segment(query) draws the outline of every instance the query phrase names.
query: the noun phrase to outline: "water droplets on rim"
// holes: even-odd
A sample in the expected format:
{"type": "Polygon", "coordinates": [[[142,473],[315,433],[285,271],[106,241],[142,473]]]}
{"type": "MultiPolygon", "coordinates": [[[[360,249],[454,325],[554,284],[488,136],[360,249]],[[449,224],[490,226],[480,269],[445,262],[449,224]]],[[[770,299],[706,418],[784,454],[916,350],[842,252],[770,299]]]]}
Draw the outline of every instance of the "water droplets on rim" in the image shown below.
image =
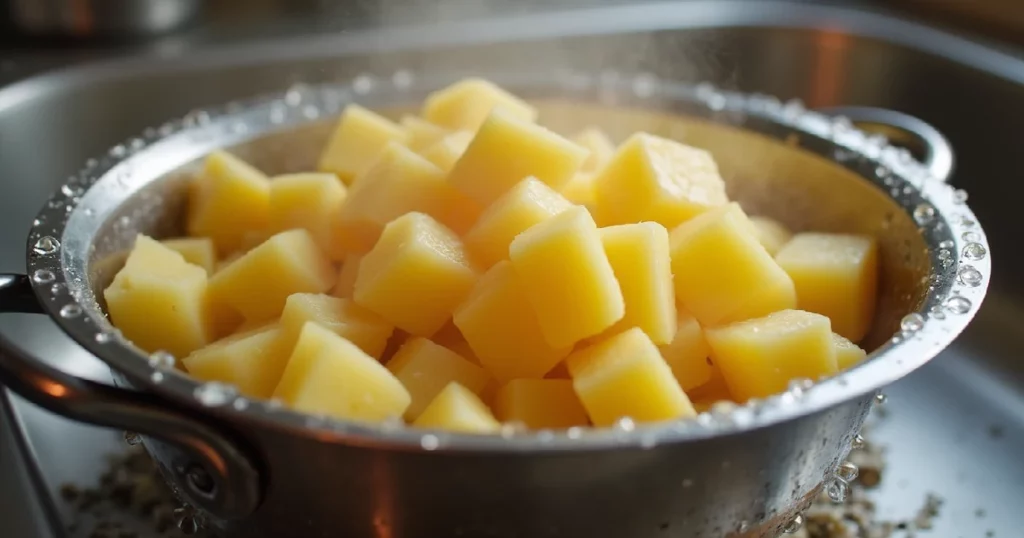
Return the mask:
{"type": "Polygon", "coordinates": [[[913,211],[913,218],[919,225],[924,226],[933,222],[935,218],[936,212],[934,207],[928,204],[918,204],[913,211]]]}
{"type": "Polygon", "coordinates": [[[965,259],[977,261],[984,259],[987,253],[986,248],[981,243],[975,242],[970,242],[963,248],[963,256],[965,259]]]}
{"type": "Polygon", "coordinates": [[[858,466],[851,462],[847,461],[839,465],[836,473],[838,477],[847,482],[851,482],[857,478],[859,474],[859,470],[858,466]]]}
{"type": "Polygon", "coordinates": [[[971,265],[962,265],[958,272],[958,279],[961,284],[971,287],[977,287],[983,282],[983,274],[977,269],[971,265]]]}
{"type": "Polygon", "coordinates": [[[955,295],[948,298],[944,303],[947,310],[948,311],[955,314],[964,314],[970,311],[972,304],[969,299],[959,295],[955,295]]]}
{"type": "Polygon", "coordinates": [[[436,435],[430,434],[426,434],[420,437],[420,444],[423,449],[428,451],[432,451],[438,449],[440,445],[440,439],[436,435]]]}
{"type": "Polygon", "coordinates": [[[217,382],[207,382],[200,385],[194,389],[193,394],[196,399],[200,404],[211,407],[220,406],[232,401],[238,395],[238,389],[233,385],[217,382]]]}
{"type": "Polygon", "coordinates": [[[833,503],[844,503],[848,497],[849,491],[849,484],[841,478],[837,476],[832,479],[826,486],[826,494],[833,503]]]}
{"type": "Polygon", "coordinates": [[[82,315],[83,311],[82,307],[76,303],[70,303],[63,306],[59,311],[60,317],[67,319],[71,319],[76,318],[82,315]]]}
{"type": "Polygon", "coordinates": [[[793,534],[799,531],[803,527],[804,521],[802,514],[796,514],[783,528],[783,532],[787,534],[793,534]]]}
{"type": "Polygon", "coordinates": [[[907,315],[901,319],[900,326],[903,331],[912,333],[923,329],[925,325],[925,318],[920,314],[915,312],[907,315]]]}
{"type": "Polygon", "coordinates": [[[38,269],[33,273],[32,278],[33,282],[40,284],[48,284],[53,282],[56,277],[53,272],[47,269],[38,269]]]}
{"type": "Polygon", "coordinates": [[[43,236],[34,243],[33,248],[33,253],[40,255],[47,255],[55,253],[60,247],[60,242],[52,236],[43,236]]]}

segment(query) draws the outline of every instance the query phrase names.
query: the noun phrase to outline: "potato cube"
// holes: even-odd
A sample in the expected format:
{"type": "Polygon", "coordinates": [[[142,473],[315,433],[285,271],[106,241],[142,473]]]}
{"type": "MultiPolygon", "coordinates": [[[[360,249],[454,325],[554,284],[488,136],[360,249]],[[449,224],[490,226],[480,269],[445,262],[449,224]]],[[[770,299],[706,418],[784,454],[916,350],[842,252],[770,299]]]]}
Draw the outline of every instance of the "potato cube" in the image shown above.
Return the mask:
{"type": "Polygon", "coordinates": [[[500,388],[495,395],[494,411],[496,416],[503,422],[519,422],[531,429],[545,429],[566,428],[576,426],[586,426],[589,422],[587,414],[574,390],[572,381],[568,379],[517,379],[509,382],[500,388]]]}
{"type": "Polygon", "coordinates": [[[254,398],[270,398],[280,379],[291,353],[291,347],[284,345],[281,335],[281,330],[277,324],[269,324],[259,328],[236,334],[195,351],[181,361],[190,374],[203,381],[219,381],[237,386],[241,394],[254,398]]]}
{"type": "Polygon", "coordinates": [[[878,276],[878,250],[876,240],[867,236],[817,233],[799,233],[777,253],[776,260],[792,279],[795,285],[798,308],[824,315],[830,318],[835,332],[855,342],[861,340],[870,329],[875,310],[878,276]]]}
{"type": "Polygon", "coordinates": [[[112,322],[126,338],[148,353],[163,349],[179,358],[207,344],[210,339],[207,316],[207,276],[203,268],[187,263],[179,253],[140,233],[124,265],[104,292],[107,310],[112,322]]]}
{"type": "Polygon", "coordinates": [[[752,317],[759,317],[774,311],[792,308],[796,305],[795,292],[790,278],[760,244],[751,232],[751,225],[738,205],[733,203],[705,213],[679,226],[671,234],[671,255],[677,301],[695,316],[702,326],[708,327],[752,317]]]}
{"type": "Polygon", "coordinates": [[[488,117],[449,174],[448,181],[459,190],[485,208],[526,177],[533,176],[558,191],[567,185],[578,171],[587,154],[586,150],[542,127],[513,117],[497,110],[488,117]]]}
{"type": "Polygon", "coordinates": [[[409,213],[387,224],[376,245],[361,261],[354,289],[355,301],[391,321],[394,325],[412,334],[427,337],[438,331],[473,288],[478,275],[468,261],[461,242],[454,233],[427,215],[420,213],[409,213]]]}
{"type": "Polygon", "coordinates": [[[590,127],[576,134],[572,139],[573,142],[588,150],[589,154],[583,163],[581,169],[583,172],[594,173],[600,170],[611,158],[615,150],[615,146],[604,132],[594,127],[590,127]]]}
{"type": "Polygon", "coordinates": [[[377,358],[381,356],[394,329],[392,325],[376,314],[356,304],[348,299],[341,299],[321,294],[297,293],[288,297],[283,310],[280,321],[283,336],[289,349],[298,340],[300,332],[307,322],[315,322],[350,341],[369,355],[377,358]]]}
{"type": "Polygon", "coordinates": [[[373,112],[354,104],[349,104],[344,110],[319,160],[318,170],[335,174],[347,185],[351,185],[358,176],[367,169],[385,147],[392,142],[405,143],[406,135],[402,128],[393,122],[373,112]]]}
{"type": "Polygon", "coordinates": [[[432,145],[422,151],[422,156],[440,168],[443,172],[450,172],[456,163],[468,147],[474,136],[473,132],[465,131],[457,131],[443,137],[432,145]]]}
{"type": "Polygon", "coordinates": [[[566,365],[565,361],[561,361],[545,375],[545,379],[571,379],[571,376],[566,365]]]}
{"type": "Polygon", "coordinates": [[[785,310],[760,318],[735,323],[726,326],[706,329],[705,335],[713,353],[715,364],[719,368],[731,394],[742,403],[753,397],[762,398],[784,391],[791,380],[799,378],[817,379],[837,372],[836,354],[829,319],[819,314],[796,310],[785,310]]]}
{"type": "Polygon", "coordinates": [[[688,398],[674,377],[670,368],[648,336],[640,328],[632,328],[593,345],[575,352],[565,360],[573,379],[573,386],[594,426],[610,426],[624,416],[639,422],[651,422],[693,416],[695,412],[688,398]]]}
{"type": "Polygon", "coordinates": [[[596,202],[606,224],[621,224],[645,221],[655,221],[670,229],[713,207],[721,206],[728,202],[723,181],[716,164],[709,152],[674,141],[643,133],[636,133],[623,143],[594,180],[596,202]]]}
{"type": "Polygon", "coordinates": [[[555,349],[571,346],[584,338],[598,334],[622,319],[625,313],[625,305],[621,289],[603,247],[598,229],[589,213],[583,207],[575,206],[548,219],[517,236],[510,245],[510,259],[525,288],[526,295],[533,307],[547,343],[555,349]]]}
{"type": "Polygon", "coordinates": [[[341,265],[336,282],[331,294],[336,297],[349,299],[353,297],[354,286],[362,256],[363,255],[353,254],[346,257],[341,265]]]}
{"type": "Polygon", "coordinates": [[[792,233],[783,225],[776,220],[765,217],[756,217],[750,217],[750,222],[754,225],[756,237],[769,254],[774,255],[792,238],[792,233]]]}
{"type": "Polygon", "coordinates": [[[401,347],[411,336],[406,332],[396,329],[388,340],[387,344],[380,358],[381,363],[386,364],[390,361],[401,347]]]}
{"type": "Polygon", "coordinates": [[[275,392],[274,396],[298,411],[329,416],[334,418],[378,422],[394,417],[401,417],[411,402],[411,397],[404,387],[385,367],[354,344],[328,329],[314,322],[309,322],[303,328],[275,392]]]}
{"type": "Polygon", "coordinates": [[[709,380],[697,387],[691,390],[687,390],[687,394],[696,407],[698,401],[708,407],[716,402],[723,401],[735,401],[721,372],[716,366],[712,366],[709,380]]]}
{"type": "Polygon", "coordinates": [[[432,123],[416,116],[406,115],[401,118],[400,124],[405,133],[405,139],[407,147],[416,152],[420,152],[435,144],[439,140],[446,136],[450,131],[445,128],[432,123]]]}
{"type": "Polygon", "coordinates": [[[504,261],[497,264],[482,276],[470,295],[455,311],[453,321],[483,366],[496,378],[502,382],[518,378],[541,378],[569,353],[571,346],[555,348],[546,343],[535,313],[525,294],[525,284],[516,273],[510,262],[504,261]]]}
{"type": "Polygon", "coordinates": [[[516,97],[488,81],[470,77],[429,95],[425,101],[422,114],[425,119],[433,123],[450,129],[475,131],[495,108],[500,108],[510,116],[526,122],[533,122],[538,114],[535,109],[516,97]]]}
{"type": "Polygon", "coordinates": [[[423,428],[440,429],[464,433],[493,433],[499,430],[501,425],[480,398],[470,390],[454,381],[441,390],[422,412],[412,425],[423,428]]]}
{"type": "Polygon", "coordinates": [[[262,172],[227,152],[218,150],[206,156],[202,175],[194,180],[190,188],[186,227],[189,235],[208,237],[212,239],[219,253],[226,254],[241,248],[244,235],[254,230],[265,228],[268,222],[270,181],[262,172]]]}
{"type": "Polygon", "coordinates": [[[413,337],[406,342],[387,365],[388,369],[399,379],[411,395],[412,402],[405,414],[406,421],[414,421],[426,407],[450,382],[454,381],[476,394],[480,394],[491,379],[482,368],[450,350],[422,337],[413,337]]]}
{"type": "Polygon", "coordinates": [[[319,293],[327,291],[333,284],[337,272],[319,249],[308,231],[299,229],[282,232],[275,235],[211,277],[210,282],[210,292],[214,299],[235,309],[250,321],[270,320],[280,315],[287,298],[294,293],[319,293]]]}
{"type": "Polygon", "coordinates": [[[449,320],[439,331],[430,337],[430,340],[437,344],[457,353],[464,358],[475,364],[480,364],[479,360],[458,328],[455,324],[453,320],[449,320]]]}
{"type": "Polygon", "coordinates": [[[704,336],[703,330],[695,318],[686,311],[680,309],[674,336],[670,343],[659,347],[660,353],[672,370],[673,374],[683,389],[687,391],[705,384],[711,380],[713,368],[709,359],[710,349],[704,336]]]}
{"type": "Polygon", "coordinates": [[[669,248],[669,236],[667,230],[659,224],[651,222],[605,227],[599,230],[604,249],[621,289],[625,304],[625,315],[609,329],[607,333],[616,333],[632,327],[639,327],[658,345],[670,343],[676,333],[677,317],[669,248]]]}
{"type": "Polygon", "coordinates": [[[212,240],[204,237],[199,237],[195,238],[181,238],[169,239],[161,241],[164,246],[181,254],[185,261],[203,268],[209,275],[213,273],[216,265],[216,250],[212,240]]]}
{"type": "Polygon", "coordinates": [[[331,245],[331,233],[334,218],[346,196],[346,189],[333,174],[315,173],[305,173],[279,176],[272,179],[270,187],[269,231],[273,233],[300,228],[308,230],[321,249],[327,251],[331,245]]]}
{"type": "Polygon", "coordinates": [[[466,246],[474,260],[482,267],[488,268],[501,261],[509,258],[509,246],[515,237],[529,228],[569,208],[573,205],[544,183],[533,177],[528,177],[496,200],[481,216],[464,236],[466,246]]]}
{"type": "Polygon", "coordinates": [[[562,188],[561,193],[571,203],[588,207],[593,213],[596,208],[593,181],[594,177],[593,174],[585,172],[578,172],[566,186],[562,188]]]}
{"type": "Polygon", "coordinates": [[[840,371],[845,370],[863,361],[867,356],[866,351],[842,336],[833,332],[833,342],[835,349],[837,365],[840,371]]]}

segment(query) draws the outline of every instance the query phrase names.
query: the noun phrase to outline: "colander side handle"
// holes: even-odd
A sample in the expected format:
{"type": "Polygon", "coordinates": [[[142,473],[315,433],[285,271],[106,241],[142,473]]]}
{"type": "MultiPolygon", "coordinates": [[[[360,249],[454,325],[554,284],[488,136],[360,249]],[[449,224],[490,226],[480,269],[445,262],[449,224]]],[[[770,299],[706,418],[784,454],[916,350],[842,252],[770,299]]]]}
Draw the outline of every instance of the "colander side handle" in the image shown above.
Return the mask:
{"type": "MultiPolygon", "coordinates": [[[[136,432],[170,444],[184,452],[189,459],[171,470],[187,501],[220,519],[236,519],[251,514],[261,502],[261,484],[255,460],[215,427],[189,410],[148,393],[119,388],[75,377],[52,367],[33,357],[5,335],[0,334],[0,383],[35,404],[57,414],[81,422],[136,432]]],[[[0,313],[43,313],[26,276],[0,274],[0,313]]]]}

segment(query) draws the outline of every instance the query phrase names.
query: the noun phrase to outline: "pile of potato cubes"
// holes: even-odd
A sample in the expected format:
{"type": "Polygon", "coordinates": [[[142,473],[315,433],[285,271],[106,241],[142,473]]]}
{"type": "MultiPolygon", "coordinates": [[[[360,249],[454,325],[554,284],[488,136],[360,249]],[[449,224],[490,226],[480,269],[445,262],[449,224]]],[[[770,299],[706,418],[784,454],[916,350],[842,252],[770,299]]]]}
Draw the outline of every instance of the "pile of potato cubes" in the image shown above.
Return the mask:
{"type": "Polygon", "coordinates": [[[298,411],[372,423],[400,417],[413,426],[489,434],[509,422],[536,429],[611,425],[625,417],[643,423],[687,418],[719,401],[743,402],[784,391],[791,379],[829,376],[866,356],[856,345],[871,325],[876,294],[877,246],[872,237],[790,232],[773,220],[749,217],[728,198],[715,161],[707,151],[639,131],[616,146],[596,127],[567,139],[537,124],[535,108],[487,81],[469,78],[428,96],[420,116],[406,116],[397,123],[353,104],[344,111],[315,171],[271,178],[227,152],[212,152],[191,186],[186,237],[159,241],[141,235],[104,297],[111,320],[139,349],[172,353],[196,379],[234,384],[248,398],[275,398],[298,411]]]}

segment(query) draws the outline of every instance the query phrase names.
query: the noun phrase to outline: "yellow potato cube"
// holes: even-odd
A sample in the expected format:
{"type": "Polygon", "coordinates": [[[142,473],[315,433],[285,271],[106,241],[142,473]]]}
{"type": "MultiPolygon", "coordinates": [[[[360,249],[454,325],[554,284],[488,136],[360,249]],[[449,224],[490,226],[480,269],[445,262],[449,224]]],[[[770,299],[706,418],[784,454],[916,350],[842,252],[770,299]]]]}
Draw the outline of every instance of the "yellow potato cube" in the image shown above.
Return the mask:
{"type": "Polygon", "coordinates": [[[421,337],[412,337],[402,346],[388,364],[387,368],[399,379],[411,395],[412,403],[404,414],[407,421],[415,420],[426,407],[449,383],[454,381],[476,394],[480,394],[491,379],[484,370],[453,351],[421,337]]]}
{"type": "Polygon", "coordinates": [[[795,285],[798,308],[828,316],[835,332],[855,342],[861,340],[871,327],[876,303],[878,275],[878,248],[875,239],[867,236],[817,233],[799,233],[777,253],[776,260],[792,279],[795,285]]]}
{"type": "Polygon", "coordinates": [[[695,412],[690,401],[674,377],[670,368],[648,336],[640,328],[633,328],[575,352],[565,360],[572,377],[575,391],[595,426],[608,426],[627,416],[637,422],[652,422],[694,416],[695,412]]]}
{"type": "Polygon", "coordinates": [[[735,401],[729,390],[721,371],[716,367],[712,365],[710,379],[701,385],[691,390],[687,390],[687,394],[696,407],[699,401],[705,410],[713,404],[720,401],[735,401]]]}
{"type": "Polygon", "coordinates": [[[396,329],[388,340],[387,344],[380,358],[380,362],[387,365],[401,347],[410,337],[408,333],[396,329]]]}
{"type": "Polygon", "coordinates": [[[421,213],[409,213],[388,224],[374,248],[362,259],[354,287],[354,298],[356,302],[386,318],[396,326],[412,334],[427,337],[438,331],[473,288],[478,275],[468,261],[461,242],[452,232],[429,216],[421,213]]]}
{"type": "Polygon", "coordinates": [[[545,340],[535,313],[525,294],[525,284],[516,273],[509,261],[503,261],[494,266],[482,276],[470,295],[455,311],[453,321],[483,366],[497,379],[502,382],[518,378],[541,378],[569,353],[571,346],[556,348],[549,346],[545,340]]]}
{"type": "Polygon", "coordinates": [[[749,219],[755,230],[755,234],[759,241],[770,254],[774,256],[791,238],[792,234],[787,228],[777,221],[766,217],[758,217],[756,216],[749,219]]]}
{"type": "Polygon", "coordinates": [[[425,119],[433,123],[450,129],[475,131],[495,108],[499,108],[512,117],[528,122],[535,121],[537,114],[536,110],[521,100],[490,82],[475,78],[469,78],[433,93],[425,100],[422,115],[425,119]]]}
{"type": "Polygon", "coordinates": [[[357,254],[352,254],[342,262],[335,285],[332,291],[333,296],[341,298],[352,298],[354,289],[354,286],[362,256],[357,254]]]}
{"type": "Polygon", "coordinates": [[[307,322],[315,322],[355,344],[367,354],[376,358],[381,356],[393,331],[394,327],[381,317],[347,299],[341,299],[321,294],[297,293],[288,297],[283,310],[280,321],[285,342],[290,349],[298,339],[301,331],[307,322]]]}
{"type": "Polygon", "coordinates": [[[480,398],[470,390],[453,381],[437,394],[412,425],[423,428],[440,429],[464,433],[493,433],[499,430],[501,425],[480,398]]]}
{"type": "Polygon", "coordinates": [[[639,327],[658,345],[670,343],[676,333],[677,317],[669,248],[669,236],[667,230],[659,224],[651,222],[605,227],[599,230],[604,249],[620,287],[625,304],[625,315],[608,330],[609,335],[633,327],[639,327]]]}
{"type": "Polygon", "coordinates": [[[179,253],[140,233],[122,269],[116,274],[111,284],[104,291],[107,310],[112,322],[128,340],[146,352],[166,351],[178,357],[183,357],[194,350],[203,347],[211,338],[208,327],[207,292],[207,275],[201,267],[187,263],[179,253]]]}
{"type": "Polygon", "coordinates": [[[250,321],[270,320],[280,315],[287,298],[294,293],[319,293],[327,291],[333,284],[337,272],[319,249],[308,231],[299,229],[282,232],[275,235],[211,277],[209,288],[214,300],[233,308],[250,321]]]}
{"type": "Polygon", "coordinates": [[[833,333],[833,342],[835,349],[837,366],[840,371],[845,370],[859,363],[865,359],[867,355],[866,351],[842,336],[833,333]]]}
{"type": "Polygon", "coordinates": [[[401,417],[411,402],[411,397],[404,387],[385,367],[354,344],[319,324],[311,322],[305,325],[290,357],[274,396],[298,411],[360,421],[379,422],[394,417],[401,417]]]}
{"type": "Polygon", "coordinates": [[[643,133],[636,133],[621,145],[611,159],[594,179],[595,199],[606,224],[623,224],[644,221],[655,221],[670,229],[711,208],[723,205],[728,202],[723,181],[719,174],[716,163],[708,152],[670,140],[643,133]]]}
{"type": "Polygon", "coordinates": [[[254,398],[270,398],[280,380],[292,349],[283,344],[280,328],[275,324],[271,324],[231,336],[195,351],[181,361],[190,374],[203,381],[218,381],[235,385],[243,395],[254,398]]]}
{"type": "Polygon", "coordinates": [[[751,232],[751,225],[738,205],[733,203],[705,213],[679,226],[671,234],[671,255],[677,301],[697,318],[702,326],[707,327],[751,317],[759,317],[771,312],[796,307],[796,298],[791,279],[760,244],[751,232]]]}
{"type": "Polygon", "coordinates": [[[837,372],[836,354],[829,319],[819,314],[796,310],[785,310],[760,318],[735,323],[726,326],[706,329],[705,335],[713,353],[715,364],[719,368],[732,396],[742,403],[751,398],[762,398],[784,391],[791,380],[799,378],[817,379],[837,372]]]}
{"type": "Polygon", "coordinates": [[[526,177],[533,176],[558,191],[568,184],[579,169],[587,154],[586,150],[550,131],[540,126],[518,119],[497,110],[488,117],[449,174],[448,181],[459,190],[474,200],[482,207],[487,207],[526,177]]]}
{"type": "Polygon", "coordinates": [[[529,176],[496,200],[481,216],[464,236],[466,246],[474,260],[482,267],[488,268],[501,261],[509,258],[509,246],[515,237],[529,228],[569,208],[573,205],[544,183],[529,176]]]}
{"type": "Polygon", "coordinates": [[[317,173],[281,175],[272,179],[270,187],[269,231],[273,233],[300,228],[308,230],[321,249],[326,251],[331,245],[331,233],[334,218],[346,196],[346,189],[333,174],[317,173]]]}
{"type": "Polygon", "coordinates": [[[204,237],[199,237],[195,238],[181,238],[169,239],[161,241],[164,246],[181,254],[185,261],[203,268],[208,275],[213,273],[216,265],[216,250],[212,240],[204,237]]]}
{"type": "Polygon", "coordinates": [[[406,115],[401,118],[400,124],[405,133],[406,145],[412,150],[416,152],[420,152],[433,145],[439,140],[446,136],[450,131],[445,128],[432,123],[416,116],[406,115]]]}
{"type": "Polygon", "coordinates": [[[526,295],[533,307],[545,339],[552,348],[559,348],[571,346],[584,338],[598,334],[622,319],[625,313],[625,305],[622,292],[603,247],[598,229],[589,213],[581,206],[574,206],[525,231],[514,239],[510,246],[510,259],[525,288],[526,295]]]}
{"type": "Polygon", "coordinates": [[[440,168],[443,172],[449,172],[465,151],[474,137],[474,133],[467,131],[457,131],[443,137],[432,145],[422,151],[422,156],[440,168]]]}
{"type": "Polygon", "coordinates": [[[674,376],[684,390],[689,391],[694,388],[702,386],[712,379],[713,368],[709,358],[711,350],[705,339],[703,330],[695,318],[687,312],[680,310],[678,316],[674,337],[670,343],[659,347],[660,353],[672,370],[674,376]]]}
{"type": "Polygon", "coordinates": [[[545,429],[566,428],[576,426],[586,426],[589,422],[587,413],[575,392],[572,381],[568,379],[517,379],[509,382],[500,388],[495,395],[494,411],[496,416],[503,422],[521,423],[531,429],[545,429]]]}
{"type": "Polygon", "coordinates": [[[218,150],[206,156],[202,175],[194,180],[190,188],[186,226],[188,235],[210,237],[222,255],[242,248],[244,236],[252,230],[265,228],[268,222],[270,181],[262,172],[227,152],[218,150]]]}
{"type": "Polygon", "coordinates": [[[545,379],[571,379],[571,376],[569,372],[565,362],[561,361],[545,375],[545,379]]]}
{"type": "Polygon", "coordinates": [[[573,137],[572,141],[589,151],[589,155],[582,165],[581,170],[588,173],[594,173],[600,170],[611,158],[615,150],[615,146],[604,132],[594,127],[590,127],[580,132],[573,137]]]}
{"type": "Polygon", "coordinates": [[[388,144],[393,142],[404,143],[407,135],[399,125],[373,112],[354,104],[349,104],[344,110],[319,160],[318,170],[335,174],[347,185],[351,185],[358,176],[365,171],[388,144]]]}
{"type": "Polygon", "coordinates": [[[585,172],[579,172],[573,178],[562,190],[561,193],[567,200],[574,204],[586,206],[593,211],[596,207],[595,202],[593,179],[593,174],[585,172]]]}
{"type": "Polygon", "coordinates": [[[458,328],[454,323],[453,320],[449,320],[438,332],[431,336],[431,341],[448,349],[457,353],[464,358],[475,364],[480,364],[479,360],[458,328]]]}

